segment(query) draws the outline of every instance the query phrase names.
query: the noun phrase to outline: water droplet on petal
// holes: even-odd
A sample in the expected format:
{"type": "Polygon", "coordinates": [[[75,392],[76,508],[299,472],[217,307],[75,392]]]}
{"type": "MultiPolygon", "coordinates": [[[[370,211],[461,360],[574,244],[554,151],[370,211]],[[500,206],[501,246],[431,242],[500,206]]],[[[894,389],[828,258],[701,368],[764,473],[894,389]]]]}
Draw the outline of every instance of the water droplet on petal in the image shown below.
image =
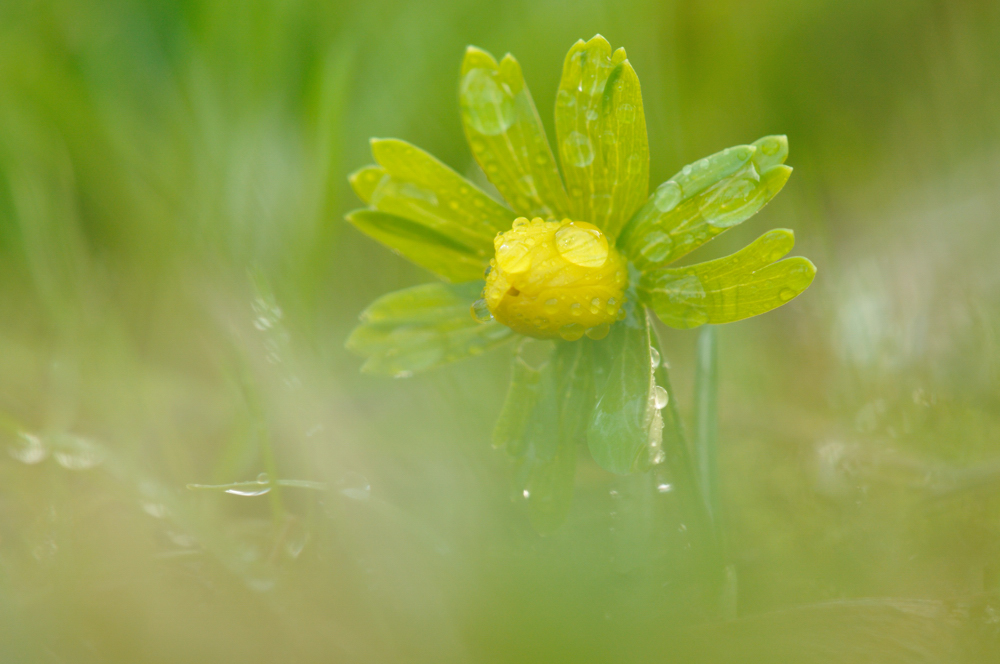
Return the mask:
{"type": "Polygon", "coordinates": [[[654,404],[655,408],[659,410],[665,408],[669,401],[669,395],[666,389],[660,385],[656,385],[653,390],[654,404]]]}
{"type": "Polygon", "coordinates": [[[481,298],[477,300],[471,305],[470,310],[472,317],[477,321],[481,323],[486,323],[493,320],[493,315],[489,309],[486,300],[481,298]]]}
{"type": "Polygon", "coordinates": [[[567,341],[574,341],[580,339],[583,335],[585,331],[584,327],[578,323],[570,323],[560,327],[559,333],[560,337],[567,341]]]}
{"type": "Polygon", "coordinates": [[[485,68],[475,68],[466,73],[461,82],[460,91],[460,101],[464,119],[475,131],[488,136],[500,135],[513,125],[516,117],[514,99],[504,91],[495,79],[495,73],[485,68]]]}
{"type": "Polygon", "coordinates": [[[657,188],[654,200],[654,204],[657,210],[663,213],[670,211],[679,203],[683,196],[682,188],[675,181],[669,180],[657,188]]]}
{"type": "Polygon", "coordinates": [[[610,333],[610,324],[604,323],[590,328],[586,330],[586,336],[591,339],[598,340],[605,338],[610,333]]]}
{"type": "Polygon", "coordinates": [[[560,227],[555,234],[556,247],[560,255],[571,263],[584,267],[600,267],[604,265],[609,255],[609,245],[606,236],[595,226],[581,222],[572,222],[560,227]]]}

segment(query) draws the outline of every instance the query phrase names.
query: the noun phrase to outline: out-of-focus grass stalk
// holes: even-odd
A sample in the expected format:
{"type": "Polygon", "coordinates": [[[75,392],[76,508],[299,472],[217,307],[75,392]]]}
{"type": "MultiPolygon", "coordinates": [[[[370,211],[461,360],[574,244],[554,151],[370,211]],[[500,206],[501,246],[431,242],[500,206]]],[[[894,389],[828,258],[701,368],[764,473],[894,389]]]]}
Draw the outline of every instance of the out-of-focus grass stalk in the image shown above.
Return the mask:
{"type": "Polygon", "coordinates": [[[727,541],[720,502],[718,481],[718,366],[717,333],[715,327],[707,324],[700,333],[697,344],[695,382],[695,452],[698,478],[704,504],[710,521],[716,548],[723,566],[718,608],[720,617],[724,619],[734,619],[737,613],[737,586],[736,569],[729,559],[727,541]]]}

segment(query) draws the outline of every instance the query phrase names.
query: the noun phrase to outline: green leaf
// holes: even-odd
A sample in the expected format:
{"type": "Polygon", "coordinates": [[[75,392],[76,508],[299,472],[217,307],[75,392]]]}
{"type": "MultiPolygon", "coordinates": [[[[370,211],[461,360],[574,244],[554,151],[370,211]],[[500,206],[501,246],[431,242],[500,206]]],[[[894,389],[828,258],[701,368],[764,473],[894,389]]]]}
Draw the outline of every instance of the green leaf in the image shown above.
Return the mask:
{"type": "Polygon", "coordinates": [[[370,195],[370,205],[375,209],[420,223],[474,250],[477,255],[488,258],[494,254],[493,239],[497,232],[509,230],[516,214],[489,197],[470,182],[429,154],[404,141],[393,139],[372,139],[372,151],[376,161],[384,168],[387,176],[382,178],[370,195]]]}
{"type": "Polygon", "coordinates": [[[364,372],[404,377],[441,365],[481,354],[513,338],[513,331],[495,322],[479,323],[471,316],[470,306],[481,288],[481,284],[451,285],[432,283],[390,293],[377,299],[361,314],[361,323],[351,334],[346,343],[348,349],[368,358],[362,368],[364,372]]]}
{"type": "Polygon", "coordinates": [[[651,462],[663,460],[657,451],[662,442],[662,418],[656,406],[656,387],[651,352],[650,324],[645,308],[631,304],[627,309],[627,317],[623,322],[613,326],[611,333],[600,349],[601,354],[614,358],[598,392],[599,398],[586,434],[591,453],[596,462],[608,471],[619,474],[626,474],[648,468],[651,462]]]}
{"type": "Polygon", "coordinates": [[[413,221],[374,210],[363,209],[350,212],[345,218],[359,230],[416,264],[451,282],[465,282],[480,279],[488,262],[471,249],[440,233],[413,221]]]}
{"type": "Polygon", "coordinates": [[[817,270],[807,258],[797,257],[781,260],[794,246],[794,236],[791,230],[778,229],[767,232],[745,248],[728,257],[677,269],[660,269],[645,273],[640,280],[638,291],[640,298],[653,308],[659,318],[668,325],[683,329],[693,328],[706,323],[718,324],[736,321],[764,313],[789,302],[810,285],[817,270]]]}
{"type": "Polygon", "coordinates": [[[365,204],[369,204],[373,193],[387,172],[381,166],[370,165],[361,168],[352,173],[348,178],[351,185],[356,194],[365,204]]]}
{"type": "Polygon", "coordinates": [[[642,204],[647,195],[649,160],[648,143],[639,81],[622,48],[612,53],[610,44],[598,34],[588,42],[578,41],[567,54],[556,101],[555,118],[560,157],[574,219],[599,225],[613,242],[624,224],[642,204]]]}
{"type": "Polygon", "coordinates": [[[569,216],[570,210],[564,186],[543,127],[518,63],[510,54],[506,55],[498,65],[492,55],[471,45],[467,50],[462,64],[459,99],[464,130],[474,156],[489,179],[519,215],[549,219],[561,219],[569,216]]]}
{"type": "Polygon", "coordinates": [[[781,190],[793,170],[779,163],[787,156],[787,141],[782,137],[764,137],[751,145],[735,146],[687,166],[659,187],[629,223],[619,240],[619,247],[640,269],[649,270],[667,265],[696,249],[723,232],[741,223],[755,214],[781,190]]]}
{"type": "Polygon", "coordinates": [[[584,440],[584,426],[594,401],[593,374],[590,365],[594,341],[583,341],[557,344],[547,361],[539,368],[532,367],[524,358],[520,350],[515,356],[511,386],[494,433],[494,446],[503,446],[516,460],[512,489],[516,498],[526,501],[532,525],[541,533],[551,532],[563,522],[571,504],[578,446],[584,440]]]}

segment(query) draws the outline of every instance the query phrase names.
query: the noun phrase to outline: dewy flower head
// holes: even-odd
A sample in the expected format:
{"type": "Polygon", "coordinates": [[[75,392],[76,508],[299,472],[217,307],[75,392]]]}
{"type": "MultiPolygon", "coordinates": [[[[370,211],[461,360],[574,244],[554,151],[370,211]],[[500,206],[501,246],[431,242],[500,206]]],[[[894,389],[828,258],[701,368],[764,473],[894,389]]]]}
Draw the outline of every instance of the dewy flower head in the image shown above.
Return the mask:
{"type": "Polygon", "coordinates": [[[555,121],[557,153],[553,153],[516,59],[507,54],[499,63],[490,54],[470,46],[462,63],[459,91],[462,123],[474,158],[506,203],[501,203],[427,153],[398,139],[372,139],[373,164],[352,174],[351,185],[368,207],[346,215],[356,228],[444,280],[385,295],[366,309],[346,345],[367,358],[363,371],[404,376],[481,353],[520,336],[556,340],[547,361],[535,366],[524,360],[518,344],[511,387],[493,439],[517,460],[516,491],[528,499],[533,520],[542,529],[559,523],[568,505],[577,442],[585,440],[596,462],[614,473],[629,473],[662,461],[661,436],[665,378],[649,311],[668,325],[682,329],[736,321],[770,311],[796,297],[811,284],[816,269],[806,258],[784,258],[795,242],[791,230],[772,230],[732,256],[679,268],[667,266],[755,214],[783,187],[792,170],[783,164],[789,151],[784,136],[767,136],[751,144],[731,147],[686,166],[648,195],[649,151],[639,81],[625,53],[600,36],[577,42],[567,54],[556,98],[555,121]]]}

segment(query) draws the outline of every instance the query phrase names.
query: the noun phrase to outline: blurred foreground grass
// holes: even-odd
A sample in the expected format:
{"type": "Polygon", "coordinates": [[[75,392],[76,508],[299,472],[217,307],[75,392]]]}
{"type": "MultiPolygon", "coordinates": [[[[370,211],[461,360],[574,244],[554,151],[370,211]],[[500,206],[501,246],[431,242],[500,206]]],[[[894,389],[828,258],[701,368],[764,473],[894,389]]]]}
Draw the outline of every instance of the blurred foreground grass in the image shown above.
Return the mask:
{"type": "MultiPolygon", "coordinates": [[[[644,2],[372,3],[54,0],[0,3],[0,425],[4,454],[0,459],[0,662],[545,661],[985,662],[1000,650],[1000,86],[1000,9],[995,2],[644,2]],[[488,443],[509,370],[505,352],[404,382],[365,377],[341,346],[360,309],[377,295],[430,278],[346,227],[341,214],[354,206],[344,175],[365,162],[369,135],[400,135],[471,174],[456,103],[458,66],[466,43],[518,55],[548,129],[562,55],[574,40],[599,32],[627,48],[643,83],[655,185],[691,159],[770,133],[788,133],[797,174],[766,212],[767,225],[793,228],[821,276],[805,297],[773,315],[720,328],[720,489],[738,586],[729,620],[719,620],[713,602],[719,581],[704,553],[704,535],[688,528],[663,477],[613,478],[582,458],[571,521],[549,538],[538,538],[507,490],[507,463],[488,443]],[[260,475],[321,483],[323,489],[280,486],[258,497],[187,491],[185,485],[252,481],[260,475]]],[[[690,424],[694,333],[663,330],[664,347],[690,424]]],[[[744,244],[762,230],[749,224],[691,257],[700,261],[744,244]]]]}

